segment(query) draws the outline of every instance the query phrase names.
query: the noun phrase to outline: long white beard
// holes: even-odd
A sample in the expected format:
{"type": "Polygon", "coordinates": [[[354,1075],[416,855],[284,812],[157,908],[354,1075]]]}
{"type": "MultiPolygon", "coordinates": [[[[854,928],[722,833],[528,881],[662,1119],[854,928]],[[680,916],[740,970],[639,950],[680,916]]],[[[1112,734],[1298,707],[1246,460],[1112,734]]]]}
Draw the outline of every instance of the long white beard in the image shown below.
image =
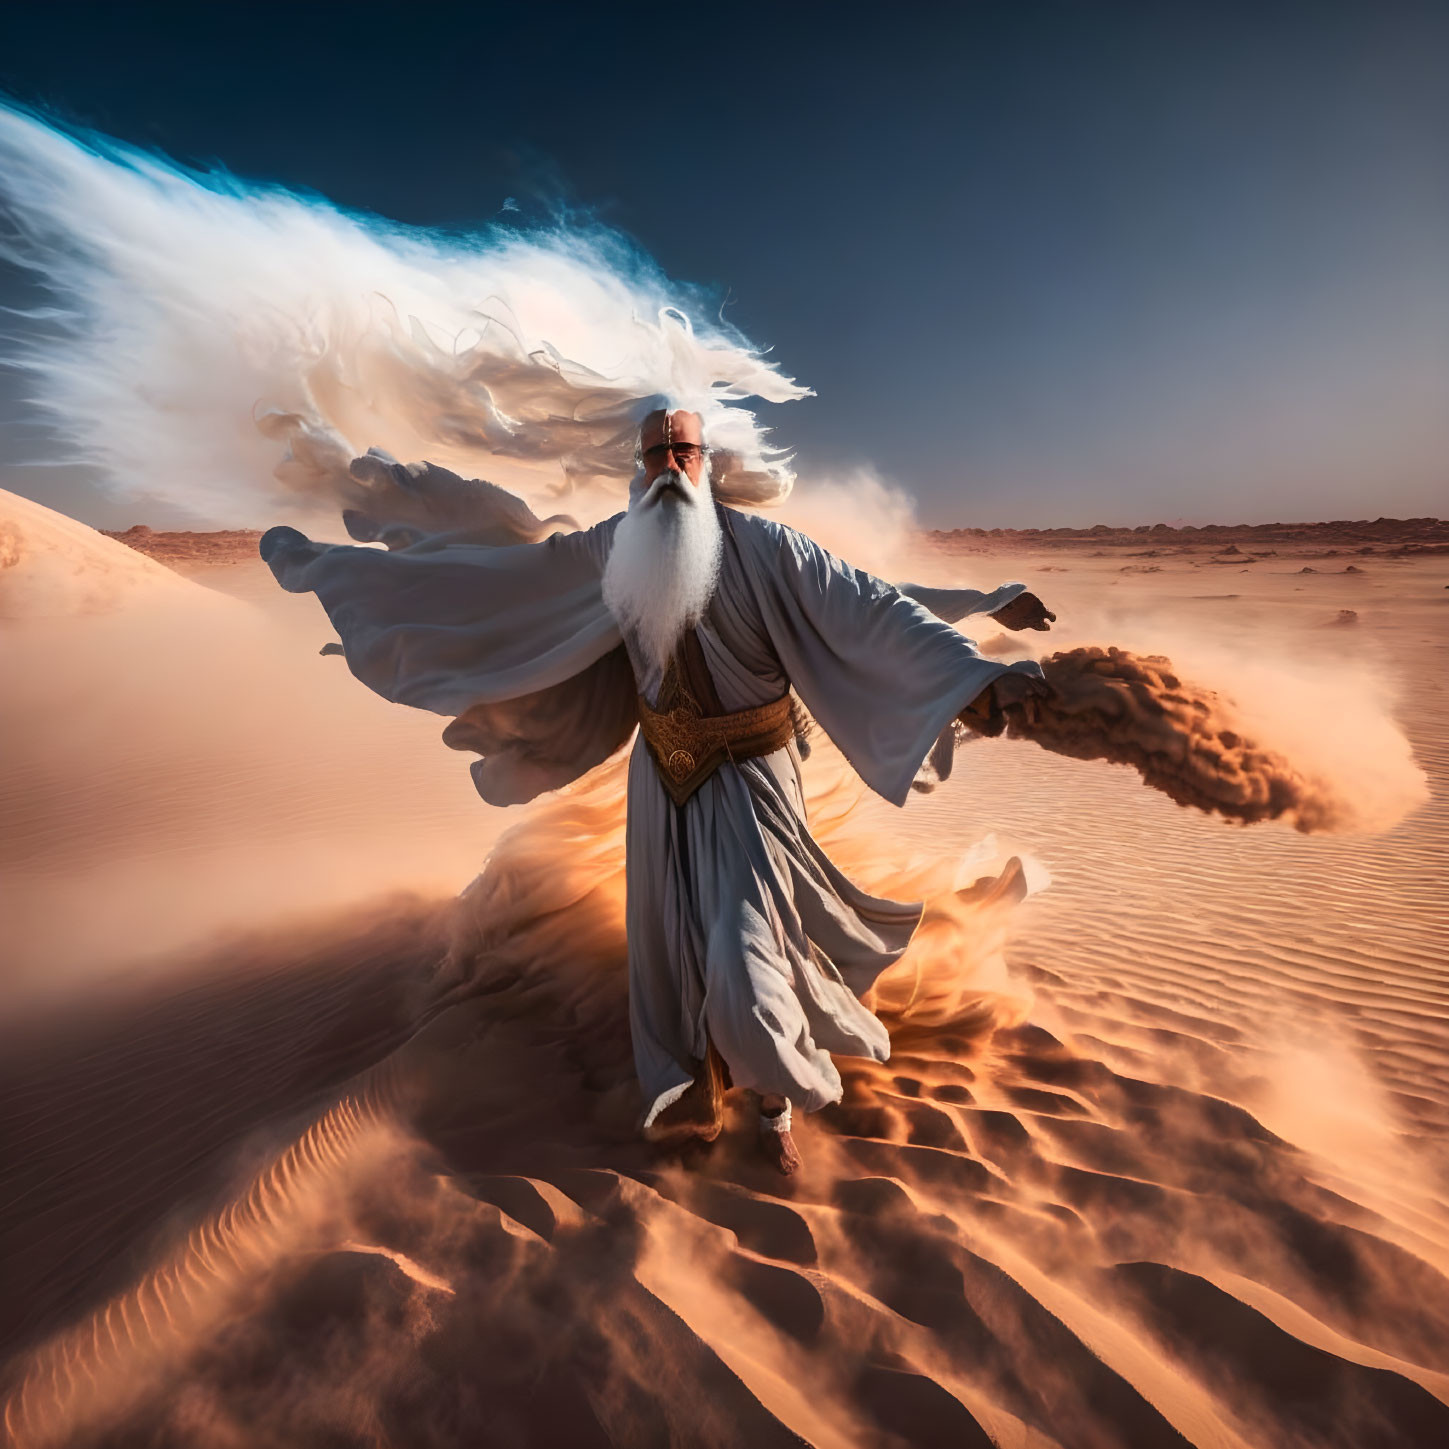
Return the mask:
{"type": "Polygon", "coordinates": [[[707,480],[696,488],[686,477],[665,472],[635,498],[616,532],[602,580],[604,602],[638,650],[663,672],[685,630],[700,620],[718,582],[722,540],[717,514],[707,480]]]}

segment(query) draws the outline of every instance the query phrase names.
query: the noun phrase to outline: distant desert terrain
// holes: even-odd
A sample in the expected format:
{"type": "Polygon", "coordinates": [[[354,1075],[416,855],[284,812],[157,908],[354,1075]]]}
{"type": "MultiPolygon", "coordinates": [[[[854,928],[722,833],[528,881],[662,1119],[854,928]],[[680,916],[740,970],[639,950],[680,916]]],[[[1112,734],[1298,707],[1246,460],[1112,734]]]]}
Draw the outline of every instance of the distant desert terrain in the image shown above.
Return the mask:
{"type": "Polygon", "coordinates": [[[893,1033],[890,1063],[842,1062],[846,1099],[798,1126],[806,1171],[787,1182],[752,1157],[744,1102],[715,1148],[665,1156],[638,1140],[623,955],[621,762],[519,811],[483,807],[435,718],[387,705],[350,680],[316,601],[282,595],[256,557],[256,534],[97,533],[0,494],[1,857],[0,1072],[0,1392],[14,1445],[460,1444],[1119,1447],[1437,1446],[1449,1441],[1449,523],[1430,519],[1201,529],[960,530],[912,539],[910,567],[928,585],[1026,581],[1059,616],[1051,634],[978,630],[983,650],[1015,659],[1089,642],[1169,655],[1183,675],[1227,694],[1274,746],[1356,790],[1383,828],[1339,835],[1226,824],[1145,790],[1130,770],[1057,757],[1018,740],[967,741],[949,779],[899,812],[864,792],[820,736],[805,768],[814,829],[833,858],[870,890],[929,902],[926,924],[873,1003],[893,1033]]]}

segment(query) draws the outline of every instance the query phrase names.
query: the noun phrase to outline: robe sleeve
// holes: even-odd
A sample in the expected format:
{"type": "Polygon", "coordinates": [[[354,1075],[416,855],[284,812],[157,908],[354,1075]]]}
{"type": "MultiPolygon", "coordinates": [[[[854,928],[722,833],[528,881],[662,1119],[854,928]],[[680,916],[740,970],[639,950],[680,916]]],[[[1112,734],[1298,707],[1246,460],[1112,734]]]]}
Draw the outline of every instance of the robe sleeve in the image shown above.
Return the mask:
{"type": "Polygon", "coordinates": [[[968,638],[900,589],[831,555],[800,532],[760,517],[735,514],[731,524],[768,633],[786,674],[810,712],[866,783],[893,804],[904,805],[919,769],[960,712],[999,676],[1012,671],[1040,675],[1035,660],[1009,665],[983,657],[968,638]]]}
{"type": "Polygon", "coordinates": [[[341,640],[343,652],[353,676],[387,700],[457,717],[444,733],[445,744],[485,754],[472,770],[476,787],[489,803],[514,804],[576,778],[625,743],[636,722],[634,684],[617,625],[603,602],[601,579],[617,517],[587,530],[555,534],[538,542],[491,546],[429,534],[393,550],[314,542],[293,528],[274,528],[262,536],[259,551],[284,589],[317,594],[341,640]]]}
{"type": "Polygon", "coordinates": [[[991,593],[970,589],[942,589],[910,583],[897,584],[899,591],[923,605],[940,619],[953,624],[967,616],[990,616],[1025,591],[1026,586],[1018,581],[1001,585],[991,593]]]}
{"type": "Polygon", "coordinates": [[[555,532],[579,529],[575,520],[563,514],[540,520],[522,499],[489,481],[465,478],[432,462],[401,463],[376,447],[351,462],[344,488],[343,522],[350,536],[362,542],[382,542],[390,549],[406,548],[428,537],[436,543],[469,543],[494,546],[536,542],[555,532]]]}

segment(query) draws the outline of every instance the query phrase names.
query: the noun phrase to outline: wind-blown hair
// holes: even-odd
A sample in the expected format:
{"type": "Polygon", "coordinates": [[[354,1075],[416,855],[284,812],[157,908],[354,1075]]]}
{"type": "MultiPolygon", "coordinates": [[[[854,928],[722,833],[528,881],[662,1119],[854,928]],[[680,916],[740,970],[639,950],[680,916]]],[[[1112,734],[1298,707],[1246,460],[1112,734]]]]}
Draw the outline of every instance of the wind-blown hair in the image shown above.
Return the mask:
{"type": "Polygon", "coordinates": [[[771,445],[746,401],[786,402],[810,394],[712,312],[705,296],[671,281],[628,240],[601,227],[559,224],[527,233],[495,225],[470,234],[432,232],[340,210],[322,198],[193,170],[93,133],[68,133],[29,113],[0,104],[0,259],[30,269],[50,295],[51,305],[14,315],[0,344],[0,361],[27,372],[32,400],[50,422],[46,461],[93,465],[110,492],[168,502],[211,524],[251,523],[281,511],[312,514],[346,495],[349,460],[373,447],[548,500],[591,491],[618,498],[630,479],[637,424],[661,394],[704,415],[715,443],[718,487],[735,502],[761,504],[781,500],[793,483],[789,454],[771,445]]]}

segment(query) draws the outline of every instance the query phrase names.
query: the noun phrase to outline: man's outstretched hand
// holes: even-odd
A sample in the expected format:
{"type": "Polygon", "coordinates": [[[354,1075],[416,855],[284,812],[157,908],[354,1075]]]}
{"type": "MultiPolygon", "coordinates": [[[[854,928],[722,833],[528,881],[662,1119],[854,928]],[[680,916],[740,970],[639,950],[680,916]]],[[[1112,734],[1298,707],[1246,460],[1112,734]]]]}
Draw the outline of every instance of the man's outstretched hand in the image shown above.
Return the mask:
{"type": "Polygon", "coordinates": [[[1000,735],[1005,729],[1011,716],[1018,714],[1029,723],[1036,723],[1042,701],[1051,699],[1055,692],[1049,684],[1039,676],[1011,670],[995,679],[960,715],[961,721],[978,733],[992,737],[1000,735]]]}
{"type": "Polygon", "coordinates": [[[1040,631],[1048,630],[1057,616],[1048,610],[1038,596],[1030,592],[1023,592],[990,616],[1005,628],[1016,631],[1030,629],[1040,631]]]}

